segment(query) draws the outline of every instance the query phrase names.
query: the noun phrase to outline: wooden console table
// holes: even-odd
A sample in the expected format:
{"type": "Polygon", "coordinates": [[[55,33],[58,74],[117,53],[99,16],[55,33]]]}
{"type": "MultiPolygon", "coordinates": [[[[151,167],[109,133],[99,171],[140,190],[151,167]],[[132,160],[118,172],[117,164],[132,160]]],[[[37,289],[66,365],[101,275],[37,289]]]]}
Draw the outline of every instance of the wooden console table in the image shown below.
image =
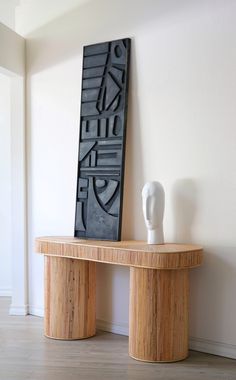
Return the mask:
{"type": "Polygon", "coordinates": [[[45,336],[56,339],[83,339],[95,335],[96,329],[96,262],[130,266],[130,299],[129,322],[129,355],[138,360],[153,362],[168,362],[182,360],[188,356],[188,315],[189,293],[189,269],[201,265],[203,257],[202,247],[194,245],[173,244],[155,245],[148,245],[141,241],[127,241],[115,242],[84,240],[69,237],[42,237],[36,239],[36,252],[45,255],[45,336]]]}

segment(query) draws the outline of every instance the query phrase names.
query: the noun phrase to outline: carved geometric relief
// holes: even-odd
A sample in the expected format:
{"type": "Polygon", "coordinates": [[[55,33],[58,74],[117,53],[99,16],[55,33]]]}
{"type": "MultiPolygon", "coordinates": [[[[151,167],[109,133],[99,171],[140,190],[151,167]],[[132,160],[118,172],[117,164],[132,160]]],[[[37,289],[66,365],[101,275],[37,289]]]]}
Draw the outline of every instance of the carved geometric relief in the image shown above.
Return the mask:
{"type": "Polygon", "coordinates": [[[122,206],[124,171],[124,163],[128,92],[130,46],[131,42],[129,38],[92,45],[84,47],[82,81],[80,127],[79,155],[76,203],[75,232],[75,237],[92,239],[115,240],[120,240],[121,229],[122,206]]]}

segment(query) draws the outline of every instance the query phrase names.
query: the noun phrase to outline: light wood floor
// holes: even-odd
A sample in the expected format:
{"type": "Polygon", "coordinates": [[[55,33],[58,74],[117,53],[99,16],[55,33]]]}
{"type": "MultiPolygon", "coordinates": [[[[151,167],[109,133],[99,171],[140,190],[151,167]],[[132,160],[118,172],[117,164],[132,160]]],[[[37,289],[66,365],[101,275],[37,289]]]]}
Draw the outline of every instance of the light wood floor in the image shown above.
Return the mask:
{"type": "Polygon", "coordinates": [[[190,356],[186,361],[169,364],[148,364],[132,360],[128,355],[128,338],[122,336],[99,331],[96,337],[80,341],[73,341],[69,342],[52,340],[43,337],[43,319],[31,316],[23,317],[8,316],[9,298],[0,297],[0,380],[99,380],[160,380],[236,380],[236,361],[215,356],[190,351],[190,356]]]}

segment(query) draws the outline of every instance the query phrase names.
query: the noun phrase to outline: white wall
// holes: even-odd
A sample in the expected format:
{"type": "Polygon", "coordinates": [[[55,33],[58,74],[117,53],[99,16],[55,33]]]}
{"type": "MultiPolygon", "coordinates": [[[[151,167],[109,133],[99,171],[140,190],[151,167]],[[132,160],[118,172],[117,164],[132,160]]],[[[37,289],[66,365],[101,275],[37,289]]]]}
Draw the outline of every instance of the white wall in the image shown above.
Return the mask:
{"type": "MultiPolygon", "coordinates": [[[[236,305],[235,300],[236,278],[236,236],[235,231],[236,209],[235,195],[236,185],[235,167],[236,157],[236,110],[235,106],[236,92],[235,16],[236,4],[233,0],[175,0],[115,1],[102,0],[89,2],[43,26],[27,34],[27,21],[30,17],[30,8],[26,18],[22,10],[19,32],[27,36],[28,106],[29,231],[30,265],[30,297],[31,313],[41,313],[43,306],[43,259],[35,255],[33,245],[35,235],[72,235],[74,218],[81,76],[82,45],[129,36],[133,37],[129,110],[123,229],[123,238],[145,239],[145,230],[142,215],[140,194],[143,184],[148,180],[160,180],[166,189],[166,202],[165,229],[166,241],[199,243],[205,247],[205,262],[202,268],[193,270],[191,274],[191,299],[190,322],[191,346],[199,349],[236,357],[236,305]]],[[[127,269],[98,265],[98,305],[97,316],[101,324],[118,331],[127,331],[128,321],[129,274],[127,269]]]]}
{"type": "Polygon", "coordinates": [[[11,295],[12,279],[11,267],[12,262],[11,257],[11,235],[12,231],[11,227],[11,129],[10,106],[10,79],[0,73],[0,200],[1,198],[0,207],[0,263],[1,261],[0,270],[0,296],[7,296],[11,295]]]}
{"type": "Polygon", "coordinates": [[[25,44],[24,39],[6,26],[0,23],[0,47],[1,45],[0,54],[0,64],[1,70],[4,69],[9,73],[10,72],[19,75],[24,76],[25,72],[25,48],[24,50],[25,44]]]}
{"type": "Polygon", "coordinates": [[[0,0],[0,22],[12,29],[14,30],[15,26],[15,9],[17,5],[18,5],[20,0],[0,0]]]}
{"type": "MultiPolygon", "coordinates": [[[[15,12],[15,27],[19,32],[24,34],[24,35],[28,34],[50,22],[56,18],[75,8],[80,5],[89,1],[97,1],[95,0],[19,0],[15,12]]],[[[0,5],[2,1],[10,1],[8,0],[0,0],[0,5]]],[[[18,1],[16,0],[10,0],[13,1],[18,1]]]]}
{"type": "Polygon", "coordinates": [[[10,311],[11,314],[20,314],[24,315],[28,313],[27,298],[26,251],[26,201],[25,150],[25,55],[25,39],[4,25],[0,23],[0,72],[5,74],[9,77],[10,83],[10,98],[11,120],[11,181],[12,185],[11,190],[12,226],[11,233],[12,255],[12,301],[10,311]]]}

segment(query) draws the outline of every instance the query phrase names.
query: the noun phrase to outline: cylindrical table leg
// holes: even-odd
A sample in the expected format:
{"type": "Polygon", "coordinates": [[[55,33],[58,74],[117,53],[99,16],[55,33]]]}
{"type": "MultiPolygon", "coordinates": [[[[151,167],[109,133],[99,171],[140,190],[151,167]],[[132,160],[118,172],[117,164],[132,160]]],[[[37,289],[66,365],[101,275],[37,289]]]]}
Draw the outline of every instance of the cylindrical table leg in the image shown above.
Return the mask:
{"type": "Polygon", "coordinates": [[[182,360],[188,356],[188,314],[189,282],[188,269],[180,270],[162,270],[135,268],[130,268],[130,317],[129,340],[129,352],[130,356],[138,360],[154,362],[169,362],[182,360]]]}
{"type": "Polygon", "coordinates": [[[65,258],[49,256],[45,256],[45,318],[44,323],[45,335],[49,338],[70,340],[87,338],[95,335],[96,329],[96,263],[87,261],[65,258]]]}

